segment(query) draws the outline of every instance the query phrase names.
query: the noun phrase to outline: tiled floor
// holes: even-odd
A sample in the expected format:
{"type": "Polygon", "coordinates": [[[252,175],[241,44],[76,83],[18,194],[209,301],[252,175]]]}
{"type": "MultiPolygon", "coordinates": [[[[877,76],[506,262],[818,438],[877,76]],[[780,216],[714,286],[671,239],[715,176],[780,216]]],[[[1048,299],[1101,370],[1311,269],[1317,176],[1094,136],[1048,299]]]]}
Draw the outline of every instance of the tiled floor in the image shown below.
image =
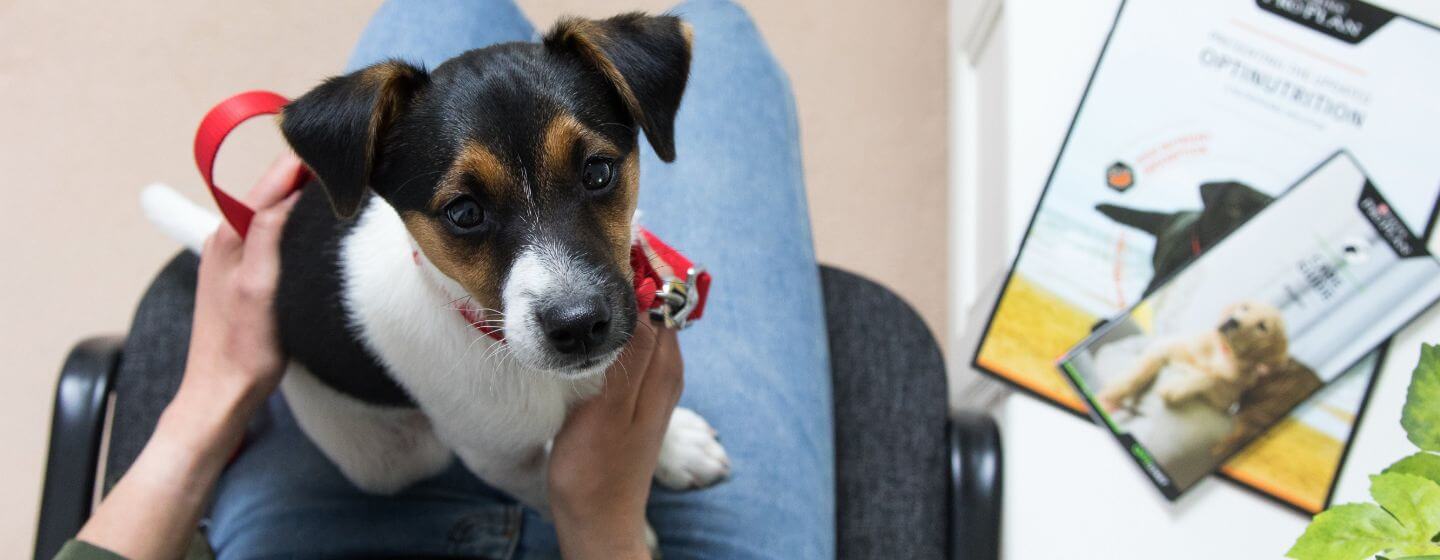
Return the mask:
{"type": "MultiPolygon", "coordinates": [[[[0,471],[0,557],[29,555],[55,374],[67,347],[85,335],[122,332],[148,276],[176,249],[141,218],[136,200],[140,187],[151,181],[165,181],[200,199],[202,190],[188,157],[194,125],[209,105],[226,95],[257,86],[297,95],[339,68],[376,0],[205,2],[140,1],[117,4],[72,0],[0,0],[0,167],[6,184],[0,206],[0,237],[9,249],[0,269],[0,359],[0,446],[7,454],[0,471]]],[[[877,11],[876,3],[857,0],[757,0],[745,2],[792,78],[800,109],[806,169],[817,246],[821,259],[877,278],[917,304],[936,333],[943,332],[946,156],[945,1],[908,2],[904,10],[877,11]]],[[[219,172],[222,184],[242,185],[252,180],[280,144],[273,131],[251,125],[232,139],[219,172]]],[[[601,15],[632,9],[664,10],[668,0],[521,0],[522,7],[542,27],[561,13],[601,15]]]]}

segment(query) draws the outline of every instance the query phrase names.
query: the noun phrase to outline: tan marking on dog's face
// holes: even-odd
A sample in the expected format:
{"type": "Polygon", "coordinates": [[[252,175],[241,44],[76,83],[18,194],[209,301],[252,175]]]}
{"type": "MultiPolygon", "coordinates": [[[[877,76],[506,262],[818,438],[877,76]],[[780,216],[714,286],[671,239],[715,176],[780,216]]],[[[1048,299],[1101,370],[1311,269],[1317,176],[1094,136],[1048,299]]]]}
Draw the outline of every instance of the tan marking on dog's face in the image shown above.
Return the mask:
{"type": "Polygon", "coordinates": [[[617,185],[613,201],[610,206],[602,208],[600,212],[601,223],[619,269],[624,272],[627,280],[633,280],[634,272],[630,264],[630,252],[632,241],[633,221],[638,201],[639,149],[633,151],[620,162],[617,180],[622,181],[617,185]]]}
{"type": "Polygon", "coordinates": [[[427,207],[433,212],[438,212],[457,197],[468,194],[478,195],[491,204],[502,203],[516,197],[519,191],[516,175],[500,158],[484,146],[474,142],[467,142],[461,148],[457,156],[441,180],[427,207]],[[471,193],[471,185],[479,185],[480,192],[471,193]]]}
{"type": "Polygon", "coordinates": [[[402,214],[402,219],[427,260],[444,274],[461,285],[472,298],[474,303],[484,309],[501,310],[501,290],[504,273],[495,257],[493,245],[486,243],[469,243],[456,237],[436,217],[420,212],[411,211],[402,214]]]}
{"type": "Polygon", "coordinates": [[[466,142],[438,184],[424,211],[405,212],[401,217],[424,255],[436,268],[465,288],[476,304],[489,309],[501,309],[501,285],[504,275],[491,243],[460,237],[451,232],[444,222],[446,206],[457,199],[466,196],[474,197],[487,212],[493,211],[496,204],[511,204],[520,194],[516,174],[491,151],[476,142],[466,142]]]}
{"type": "Polygon", "coordinates": [[[629,264],[631,224],[638,199],[638,149],[621,158],[619,149],[601,134],[587,127],[571,115],[562,115],[555,118],[547,125],[539,155],[542,184],[571,188],[580,183],[579,178],[586,161],[594,156],[614,160],[615,171],[613,192],[590,205],[616,268],[630,278],[634,275],[629,264]]]}
{"type": "Polygon", "coordinates": [[[1271,305],[1257,302],[1239,302],[1229,307],[1221,319],[1221,325],[1232,319],[1237,323],[1238,327],[1227,332],[1221,331],[1237,357],[1256,364],[1277,364],[1285,360],[1288,355],[1288,341],[1284,321],[1280,310],[1271,305]]]}

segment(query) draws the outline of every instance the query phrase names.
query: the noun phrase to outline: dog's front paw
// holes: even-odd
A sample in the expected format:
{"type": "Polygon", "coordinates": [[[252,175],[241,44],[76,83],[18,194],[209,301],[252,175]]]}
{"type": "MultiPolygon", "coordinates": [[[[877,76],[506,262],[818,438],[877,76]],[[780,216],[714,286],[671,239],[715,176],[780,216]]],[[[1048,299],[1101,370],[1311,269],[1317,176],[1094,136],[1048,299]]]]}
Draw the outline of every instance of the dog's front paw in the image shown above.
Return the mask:
{"type": "Polygon", "coordinates": [[[648,521],[645,525],[645,532],[644,539],[652,560],[658,560],[662,558],[662,554],[660,548],[658,536],[648,521]]]}
{"type": "Polygon", "coordinates": [[[1121,398],[1117,395],[1105,392],[1101,392],[1095,397],[1101,408],[1107,411],[1116,411],[1122,408],[1124,405],[1121,398]]]}
{"type": "Polygon", "coordinates": [[[717,438],[716,431],[698,414],[686,408],[675,408],[662,443],[655,475],[656,480],[664,487],[677,490],[694,489],[709,487],[729,476],[730,470],[729,458],[717,438]]]}

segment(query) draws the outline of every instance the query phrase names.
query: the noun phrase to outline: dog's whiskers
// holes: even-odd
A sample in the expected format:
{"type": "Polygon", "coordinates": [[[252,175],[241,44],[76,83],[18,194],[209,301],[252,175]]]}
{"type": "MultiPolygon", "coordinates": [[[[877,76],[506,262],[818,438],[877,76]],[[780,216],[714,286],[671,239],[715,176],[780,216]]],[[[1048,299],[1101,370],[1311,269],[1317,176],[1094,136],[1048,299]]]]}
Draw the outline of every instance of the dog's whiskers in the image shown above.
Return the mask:
{"type": "Polygon", "coordinates": [[[609,122],[607,123],[602,123],[598,126],[604,127],[605,126],[612,126],[619,127],[630,133],[634,133],[634,128],[628,125],[622,123],[616,122],[609,122]]]}
{"type": "Polygon", "coordinates": [[[446,372],[445,377],[447,377],[455,371],[464,360],[465,357],[477,342],[486,338],[486,336],[480,336],[472,340],[459,355],[453,365],[446,372]]]}
{"type": "Polygon", "coordinates": [[[472,297],[469,295],[462,295],[464,296],[457,297],[440,306],[443,308],[452,309],[461,309],[460,305],[456,305],[461,301],[472,297]]]}
{"type": "Polygon", "coordinates": [[[393,194],[398,194],[407,186],[414,181],[423,177],[437,175],[444,173],[446,171],[442,170],[440,171],[432,171],[418,174],[408,179],[393,191],[393,194]]]}

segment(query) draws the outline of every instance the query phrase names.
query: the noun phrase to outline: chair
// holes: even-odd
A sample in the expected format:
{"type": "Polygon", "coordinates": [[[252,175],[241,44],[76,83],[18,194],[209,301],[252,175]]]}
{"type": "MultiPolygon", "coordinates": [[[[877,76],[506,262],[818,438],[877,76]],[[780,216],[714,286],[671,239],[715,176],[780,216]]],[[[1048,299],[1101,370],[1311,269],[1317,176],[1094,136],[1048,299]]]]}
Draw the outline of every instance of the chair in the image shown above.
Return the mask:
{"type": "MultiPolygon", "coordinates": [[[[838,557],[843,558],[949,558],[957,560],[993,560],[999,557],[1001,466],[1000,435],[992,419],[982,414],[947,416],[945,372],[939,347],[917,314],[890,291],[862,277],[823,265],[821,271],[832,360],[835,424],[838,557]]],[[[137,311],[129,337],[111,336],[91,337],[74,346],[63,366],[57,388],[35,551],[36,559],[49,559],[83,524],[95,502],[102,450],[106,449],[103,488],[109,490],[134,460],[178,385],[189,332],[188,318],[193,308],[196,257],[184,252],[169,263],[151,285],[137,311]],[[178,347],[148,354],[134,351],[135,338],[172,341],[178,347]]]]}

